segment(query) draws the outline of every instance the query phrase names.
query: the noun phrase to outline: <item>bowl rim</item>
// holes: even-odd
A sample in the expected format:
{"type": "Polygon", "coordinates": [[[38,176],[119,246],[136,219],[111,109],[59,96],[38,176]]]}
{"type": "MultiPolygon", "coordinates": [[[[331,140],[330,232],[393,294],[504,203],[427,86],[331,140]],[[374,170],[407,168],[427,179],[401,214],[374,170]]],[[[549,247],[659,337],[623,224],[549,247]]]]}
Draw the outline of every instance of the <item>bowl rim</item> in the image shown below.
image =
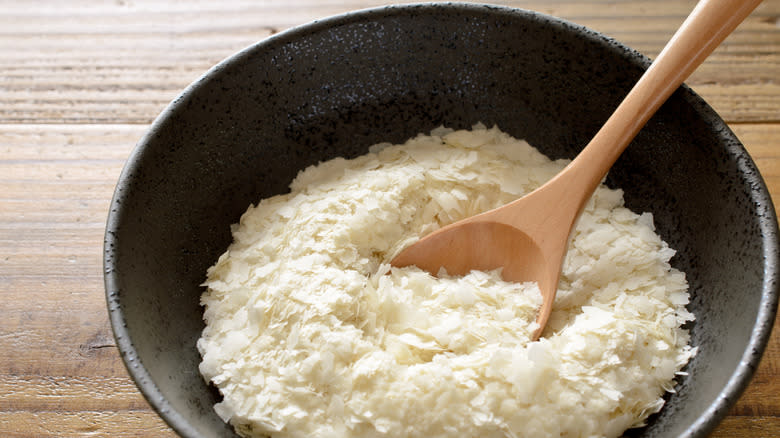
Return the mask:
{"type": "MultiPolygon", "coordinates": [[[[430,2],[426,3],[394,4],[355,10],[319,19],[295,26],[264,38],[223,59],[190,84],[163,109],[131,151],[121,172],[111,200],[105,230],[103,250],[104,285],[109,317],[116,344],[128,373],[149,404],[166,423],[181,436],[190,438],[201,436],[182,414],[171,406],[138,356],[129,334],[117,292],[120,281],[114,268],[113,249],[117,241],[115,231],[126,213],[120,199],[128,188],[152,140],[167,120],[184,108],[182,104],[206,82],[212,80],[228,67],[242,62],[253,53],[338,26],[368,21],[374,19],[417,12],[431,14],[443,8],[478,15],[510,15],[579,33],[581,37],[615,51],[629,62],[646,69],[651,62],[648,57],[609,36],[566,19],[531,10],[500,5],[473,3],[430,2]]],[[[736,156],[740,172],[752,187],[751,196],[756,208],[763,240],[764,278],[757,318],[737,367],[714,401],[684,432],[683,437],[700,437],[708,435],[727,414],[729,409],[747,387],[767,346],[777,312],[779,288],[780,244],[777,218],[769,191],[753,160],[726,123],[702,98],[686,85],[682,85],[685,100],[701,114],[718,120],[722,125],[722,134],[730,137],[734,140],[727,149],[736,156]]]]}

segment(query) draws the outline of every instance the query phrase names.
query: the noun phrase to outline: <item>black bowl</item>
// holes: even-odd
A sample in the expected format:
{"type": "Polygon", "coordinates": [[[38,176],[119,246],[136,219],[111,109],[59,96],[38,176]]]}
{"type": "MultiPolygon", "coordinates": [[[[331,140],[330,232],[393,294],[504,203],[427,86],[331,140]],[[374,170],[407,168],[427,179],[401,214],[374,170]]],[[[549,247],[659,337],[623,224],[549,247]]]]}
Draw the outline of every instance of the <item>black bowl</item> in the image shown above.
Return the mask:
{"type": "MultiPolygon", "coordinates": [[[[195,345],[203,327],[199,297],[206,270],[231,242],[229,227],[252,202],[287,191],[288,184],[303,167],[337,156],[353,157],[365,153],[369,145],[382,141],[399,142],[440,125],[464,129],[479,121],[525,139],[553,158],[575,157],[650,63],[644,56],[587,28],[534,12],[489,6],[441,4],[391,7],[356,12],[302,26],[264,40],[219,64],[186,90],[158,118],[132,154],[118,182],[107,223],[104,263],[108,307],[117,342],[128,370],[149,402],[175,430],[185,437],[235,436],[211,409],[220,396],[202,380],[197,368],[200,358],[195,345]]],[[[678,252],[673,265],[687,273],[696,321],[691,326],[692,341],[700,350],[661,413],[653,417],[647,427],[627,433],[640,437],[703,436],[713,429],[747,385],[769,337],[777,305],[778,229],[771,198],[750,156],[719,116],[688,88],[682,87],[671,97],[620,158],[607,180],[610,186],[623,188],[629,209],[653,212],[659,233],[678,252]]]]}

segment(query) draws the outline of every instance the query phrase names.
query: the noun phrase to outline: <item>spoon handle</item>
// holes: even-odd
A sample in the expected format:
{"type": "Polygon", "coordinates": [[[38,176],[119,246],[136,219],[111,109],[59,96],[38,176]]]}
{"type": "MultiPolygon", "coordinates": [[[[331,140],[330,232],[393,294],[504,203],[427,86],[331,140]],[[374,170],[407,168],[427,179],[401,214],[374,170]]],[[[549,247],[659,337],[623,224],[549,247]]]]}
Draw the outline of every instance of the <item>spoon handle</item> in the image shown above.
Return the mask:
{"type": "Polygon", "coordinates": [[[579,171],[571,172],[583,176],[583,172],[591,175],[584,188],[590,193],[594,190],[623,151],[655,112],[682,83],[743,20],[757,7],[761,0],[701,0],[655,60],[604,125],[570,165],[579,171]]]}

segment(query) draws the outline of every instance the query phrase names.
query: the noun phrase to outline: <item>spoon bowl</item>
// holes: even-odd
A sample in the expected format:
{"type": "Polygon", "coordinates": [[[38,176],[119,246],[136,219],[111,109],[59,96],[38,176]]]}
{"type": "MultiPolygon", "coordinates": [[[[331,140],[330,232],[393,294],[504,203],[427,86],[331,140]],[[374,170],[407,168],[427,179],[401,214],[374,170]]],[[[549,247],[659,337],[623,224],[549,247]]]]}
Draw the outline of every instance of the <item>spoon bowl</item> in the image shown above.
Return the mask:
{"type": "Polygon", "coordinates": [[[509,281],[521,282],[539,279],[539,274],[547,265],[543,251],[530,236],[521,230],[501,222],[487,221],[471,221],[443,228],[431,234],[426,240],[427,244],[417,249],[402,252],[394,259],[394,263],[399,266],[415,265],[429,272],[437,272],[443,268],[449,275],[464,275],[473,270],[489,271],[502,268],[502,277],[509,281]],[[469,250],[452,259],[452,263],[439,264],[436,256],[442,252],[455,250],[463,242],[473,243],[469,250]]]}

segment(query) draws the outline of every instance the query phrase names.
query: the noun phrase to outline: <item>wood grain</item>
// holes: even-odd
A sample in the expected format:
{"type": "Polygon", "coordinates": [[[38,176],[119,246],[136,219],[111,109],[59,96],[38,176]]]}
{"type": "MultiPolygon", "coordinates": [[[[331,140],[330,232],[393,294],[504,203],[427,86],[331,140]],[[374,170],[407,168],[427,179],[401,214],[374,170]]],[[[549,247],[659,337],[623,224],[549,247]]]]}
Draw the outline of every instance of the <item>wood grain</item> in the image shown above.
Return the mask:
{"type": "MultiPolygon", "coordinates": [[[[0,66],[4,76],[0,123],[148,123],[188,84],[225,57],[255,42],[289,27],[349,10],[381,5],[381,1],[317,1],[220,2],[220,7],[205,1],[180,3],[130,2],[112,5],[73,1],[71,7],[58,7],[56,3],[41,2],[42,7],[30,10],[22,3],[3,2],[0,17],[0,45],[3,49],[0,66]]],[[[780,9],[776,0],[764,2],[688,81],[729,121],[776,121],[780,112],[780,86],[775,82],[780,73],[780,56],[777,52],[777,19],[780,9]]],[[[690,10],[692,3],[666,0],[648,3],[640,1],[606,2],[540,1],[497,2],[508,5],[554,14],[602,32],[650,56],[655,56],[690,10]]]]}
{"type": "MultiPolygon", "coordinates": [[[[102,282],[102,236],[109,203],[120,170],[135,144],[159,112],[190,83],[223,58],[274,33],[317,18],[385,3],[373,0],[199,1],[38,1],[33,8],[26,2],[0,0],[0,437],[175,436],[147,404],[125,372],[109,328],[102,282]]],[[[775,200],[780,198],[780,0],[767,0],[687,82],[723,116],[754,157],[775,200]]],[[[659,0],[610,1],[606,0],[530,1],[492,2],[554,14],[599,30],[653,57],[692,7],[693,1],[659,0]]],[[[775,332],[751,385],[713,436],[718,437],[780,437],[780,333],[775,332]]]]}

